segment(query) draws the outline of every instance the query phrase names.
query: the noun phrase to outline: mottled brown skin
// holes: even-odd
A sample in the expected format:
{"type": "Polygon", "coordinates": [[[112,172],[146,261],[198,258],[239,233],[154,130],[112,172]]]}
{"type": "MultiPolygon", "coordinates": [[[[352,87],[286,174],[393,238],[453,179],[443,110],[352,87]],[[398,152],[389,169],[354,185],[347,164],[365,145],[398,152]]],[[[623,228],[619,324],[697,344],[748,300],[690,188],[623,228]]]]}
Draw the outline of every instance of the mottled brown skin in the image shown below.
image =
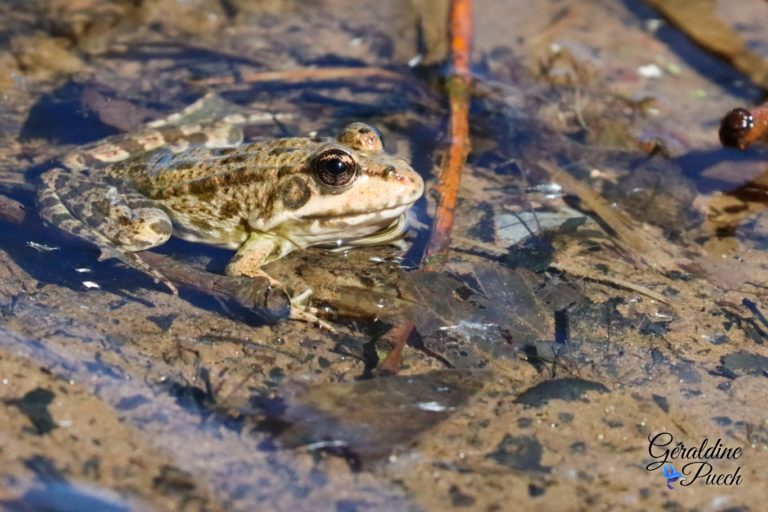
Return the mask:
{"type": "Polygon", "coordinates": [[[158,126],[134,136],[88,147],[63,159],[69,169],[56,168],[44,174],[38,197],[41,215],[47,222],[101,247],[102,258],[116,257],[175,288],[170,282],[143,262],[137,252],[165,243],[172,234],[191,241],[232,248],[238,251],[227,267],[228,275],[266,276],[260,267],[299,248],[317,245],[349,246],[387,243],[399,237],[405,228],[405,211],[423,194],[423,181],[407,162],[384,152],[379,135],[374,128],[359,122],[349,125],[335,138],[283,138],[242,143],[239,129],[221,121],[207,125],[158,126]]]}

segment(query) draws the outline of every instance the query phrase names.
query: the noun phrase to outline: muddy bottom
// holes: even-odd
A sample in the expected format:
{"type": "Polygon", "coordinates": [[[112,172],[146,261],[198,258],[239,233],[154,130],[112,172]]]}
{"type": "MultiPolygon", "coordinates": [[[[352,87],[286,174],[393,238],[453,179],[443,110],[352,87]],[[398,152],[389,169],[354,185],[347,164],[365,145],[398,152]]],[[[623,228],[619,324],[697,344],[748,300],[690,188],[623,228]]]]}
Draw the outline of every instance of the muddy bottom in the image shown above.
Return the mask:
{"type": "MultiPolygon", "coordinates": [[[[251,2],[243,0],[19,1],[0,4],[0,435],[0,502],[10,510],[679,510],[756,511],[764,509],[768,426],[764,403],[768,364],[766,304],[766,150],[755,147],[746,152],[721,148],[717,133],[721,116],[736,106],[749,106],[763,99],[757,75],[710,54],[645,2],[475,1],[470,155],[462,179],[449,250],[438,270],[419,269],[435,207],[434,187],[448,138],[448,107],[443,84],[447,3],[397,0],[364,4],[344,0],[251,2]],[[179,294],[116,259],[100,260],[98,248],[43,221],[35,199],[41,175],[62,164],[63,156],[107,138],[143,133],[146,123],[168,118],[206,95],[221,101],[214,117],[251,115],[243,130],[246,141],[298,136],[332,136],[352,121],[376,126],[389,153],[407,160],[426,182],[426,193],[409,212],[410,227],[399,246],[298,250],[263,268],[285,288],[269,288],[264,280],[224,276],[235,251],[173,238],[146,257],[178,286],[179,294]],[[311,288],[309,304],[327,327],[287,318],[290,297],[311,288]],[[410,325],[414,326],[397,376],[379,367],[410,325]]],[[[737,32],[758,61],[768,54],[768,3],[744,0],[737,10],[718,0],[712,15],[737,32]]]]}

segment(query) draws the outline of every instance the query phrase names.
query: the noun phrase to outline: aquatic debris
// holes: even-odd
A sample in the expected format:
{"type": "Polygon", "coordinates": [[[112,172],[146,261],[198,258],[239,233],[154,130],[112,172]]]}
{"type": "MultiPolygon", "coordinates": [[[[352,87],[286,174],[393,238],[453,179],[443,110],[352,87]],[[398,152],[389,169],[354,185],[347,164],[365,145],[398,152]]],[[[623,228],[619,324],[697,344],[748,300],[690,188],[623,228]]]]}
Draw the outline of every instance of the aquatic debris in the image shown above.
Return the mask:
{"type": "Polygon", "coordinates": [[[4,400],[5,404],[15,407],[30,421],[33,427],[32,432],[38,436],[47,434],[56,428],[56,424],[48,408],[53,401],[55,397],[54,393],[47,389],[41,388],[36,388],[26,393],[22,398],[4,400]]]}
{"type": "Polygon", "coordinates": [[[227,304],[237,307],[244,308],[255,314],[260,321],[273,322],[288,315],[290,308],[290,299],[285,291],[269,286],[268,280],[261,278],[239,277],[220,275],[203,271],[177,261],[167,256],[151,252],[144,252],[142,258],[169,278],[183,287],[204,293],[223,301],[227,304]]]}
{"type": "Polygon", "coordinates": [[[0,194],[0,221],[6,221],[15,224],[20,224],[25,219],[25,210],[22,204],[4,195],[0,194]]]}
{"type": "Polygon", "coordinates": [[[609,389],[601,383],[573,377],[567,377],[548,380],[541,382],[530,388],[522,392],[514,401],[517,403],[534,407],[539,407],[547,403],[552,400],[563,400],[567,401],[584,400],[584,395],[588,392],[595,391],[601,393],[609,392],[609,389]]]}
{"type": "Polygon", "coordinates": [[[727,113],[721,121],[719,132],[719,137],[723,146],[737,148],[741,150],[745,150],[753,143],[759,141],[765,141],[768,136],[768,104],[764,104],[749,110],[742,108],[736,108],[727,113]]]}
{"type": "Polygon", "coordinates": [[[285,408],[276,419],[288,425],[279,435],[280,444],[287,447],[302,447],[306,449],[321,449],[339,452],[362,463],[383,458],[399,448],[405,448],[426,431],[461,408],[482,388],[489,373],[480,371],[438,370],[417,375],[384,377],[348,383],[321,384],[305,387],[299,384],[292,384],[286,389],[285,408]]]}
{"type": "Polygon", "coordinates": [[[737,375],[737,371],[748,374],[768,376],[768,357],[752,352],[742,350],[737,352],[731,353],[726,355],[721,358],[721,366],[737,375]]]}
{"type": "MultiPolygon", "coordinates": [[[[438,179],[432,192],[437,198],[437,203],[430,238],[422,259],[428,269],[433,270],[440,265],[442,258],[450,243],[450,236],[462,173],[471,149],[471,142],[469,130],[469,105],[471,96],[472,76],[470,65],[470,57],[473,32],[471,0],[451,0],[450,5],[450,57],[451,71],[446,83],[450,112],[449,146],[442,159],[438,179]]],[[[378,367],[388,373],[398,373],[402,351],[413,330],[413,323],[409,321],[401,324],[394,329],[397,335],[394,348],[378,367]]]]}
{"type": "Polygon", "coordinates": [[[498,445],[497,450],[485,456],[501,465],[519,470],[526,471],[549,473],[552,468],[540,465],[543,453],[543,448],[541,444],[535,437],[529,436],[514,436],[507,434],[498,445]]]}
{"type": "Polygon", "coordinates": [[[658,65],[654,64],[648,64],[638,67],[637,71],[642,77],[649,78],[657,78],[663,76],[663,71],[658,65]]]}
{"type": "Polygon", "coordinates": [[[450,16],[451,38],[451,56],[452,72],[447,81],[447,88],[450,110],[450,144],[441,162],[438,181],[433,190],[437,198],[436,210],[430,239],[423,258],[427,263],[447,249],[449,244],[455,209],[462,172],[471,148],[469,129],[469,103],[471,94],[472,76],[470,68],[470,52],[472,36],[472,0],[452,0],[450,16]]]}
{"type": "Polygon", "coordinates": [[[554,211],[526,211],[511,213],[502,213],[494,218],[494,224],[497,237],[508,245],[516,244],[530,237],[535,236],[545,230],[556,228],[561,226],[567,222],[585,222],[589,219],[585,214],[567,206],[563,206],[554,211]]]}
{"type": "Polygon", "coordinates": [[[456,277],[434,272],[420,272],[410,274],[414,291],[413,303],[420,305],[411,308],[410,315],[426,348],[457,368],[484,368],[491,359],[500,357],[518,358],[521,347],[528,344],[555,339],[555,312],[562,310],[579,301],[581,297],[571,286],[555,279],[546,280],[539,275],[522,268],[513,269],[497,264],[475,264],[462,275],[456,277]],[[467,282],[473,283],[472,287],[467,286],[467,282]]]}
{"type": "Polygon", "coordinates": [[[32,241],[29,241],[25,244],[29,247],[41,252],[49,252],[56,251],[60,249],[59,247],[51,246],[36,242],[32,241]]]}
{"type": "Polygon", "coordinates": [[[403,81],[406,77],[400,74],[382,68],[370,67],[328,67],[326,68],[318,68],[256,72],[243,72],[238,77],[228,76],[210,77],[201,81],[206,84],[211,85],[242,83],[260,83],[271,82],[294,83],[306,83],[312,81],[345,80],[360,78],[371,78],[379,80],[386,79],[396,81],[403,81]]]}

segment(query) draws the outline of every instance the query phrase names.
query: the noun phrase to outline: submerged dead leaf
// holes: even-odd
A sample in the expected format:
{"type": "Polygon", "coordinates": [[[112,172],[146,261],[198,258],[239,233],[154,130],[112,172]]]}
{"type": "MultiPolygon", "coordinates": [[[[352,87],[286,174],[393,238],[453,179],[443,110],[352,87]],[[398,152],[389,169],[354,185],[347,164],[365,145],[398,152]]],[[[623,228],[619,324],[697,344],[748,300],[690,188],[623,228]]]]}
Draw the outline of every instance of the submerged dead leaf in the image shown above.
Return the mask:
{"type": "Polygon", "coordinates": [[[482,387],[489,374],[485,372],[446,370],[439,370],[412,376],[397,376],[346,383],[318,385],[296,391],[288,397],[285,412],[278,418],[290,425],[280,435],[281,445],[288,447],[303,446],[318,449],[327,449],[342,452],[362,462],[370,461],[412,444],[418,437],[462,408],[482,387]]]}
{"type": "Polygon", "coordinates": [[[554,279],[549,280],[525,269],[512,269],[496,264],[468,264],[460,276],[452,277],[441,273],[423,272],[411,274],[415,293],[421,306],[414,307],[411,312],[414,323],[428,350],[440,356],[457,368],[485,367],[493,357],[514,357],[523,345],[554,339],[554,313],[571,305],[579,299],[578,293],[570,286],[554,279]]]}

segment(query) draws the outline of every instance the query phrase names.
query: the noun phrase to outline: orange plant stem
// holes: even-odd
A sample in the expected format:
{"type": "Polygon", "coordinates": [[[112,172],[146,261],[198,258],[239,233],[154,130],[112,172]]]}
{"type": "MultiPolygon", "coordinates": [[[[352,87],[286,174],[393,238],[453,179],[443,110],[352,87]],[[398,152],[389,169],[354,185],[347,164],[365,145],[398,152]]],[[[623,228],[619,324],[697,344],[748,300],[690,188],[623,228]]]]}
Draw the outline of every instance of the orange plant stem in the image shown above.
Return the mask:
{"type": "Polygon", "coordinates": [[[472,32],[471,0],[452,0],[451,5],[450,23],[453,72],[447,83],[450,107],[450,141],[448,149],[441,162],[441,169],[435,190],[437,197],[437,204],[431,236],[424,256],[428,266],[430,260],[449,247],[455,207],[462,173],[470,149],[469,128],[469,106],[471,82],[470,57],[472,32]]]}
{"type": "MultiPolygon", "coordinates": [[[[470,150],[469,123],[469,105],[471,93],[471,78],[470,61],[472,30],[472,0],[451,0],[450,27],[451,48],[453,71],[447,82],[450,110],[450,141],[449,146],[441,161],[439,177],[434,190],[437,196],[437,206],[429,242],[423,258],[425,268],[439,267],[440,256],[449,246],[456,202],[462,173],[470,150]]],[[[397,373],[400,366],[403,349],[414,328],[414,323],[409,321],[394,327],[395,346],[378,368],[387,373],[397,373]]]]}

